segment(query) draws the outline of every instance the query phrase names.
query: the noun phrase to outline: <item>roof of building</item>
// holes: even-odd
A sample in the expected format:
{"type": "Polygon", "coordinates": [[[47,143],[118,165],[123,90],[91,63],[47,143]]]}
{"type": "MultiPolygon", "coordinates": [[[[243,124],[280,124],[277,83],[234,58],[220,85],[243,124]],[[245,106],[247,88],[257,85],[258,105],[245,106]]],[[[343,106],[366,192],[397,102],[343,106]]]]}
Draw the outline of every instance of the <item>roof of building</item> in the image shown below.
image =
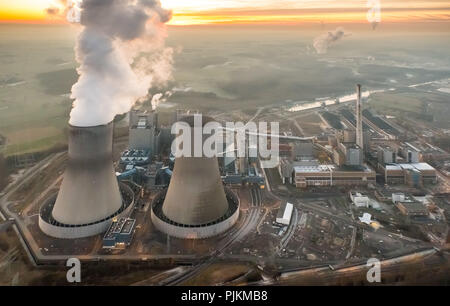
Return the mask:
{"type": "Polygon", "coordinates": [[[290,220],[293,210],[293,204],[286,202],[281,205],[279,211],[278,209],[277,219],[279,219],[290,220]]]}
{"type": "Polygon", "coordinates": [[[294,171],[297,172],[330,172],[336,166],[332,165],[305,165],[303,166],[294,166],[294,171]]]}
{"type": "Polygon", "coordinates": [[[340,143],[348,149],[360,149],[360,148],[357,144],[350,142],[342,142],[340,143]]]}
{"type": "Polygon", "coordinates": [[[395,170],[417,170],[421,171],[432,170],[436,170],[432,166],[427,163],[400,163],[398,164],[396,163],[386,164],[386,170],[394,171],[395,170]]]}
{"type": "Polygon", "coordinates": [[[373,172],[373,170],[366,165],[364,164],[362,165],[342,165],[333,169],[334,171],[351,172],[373,172]]]}
{"type": "Polygon", "coordinates": [[[398,202],[398,205],[402,205],[408,212],[413,212],[420,211],[424,212],[427,211],[426,207],[420,202],[416,201],[402,201],[398,202]]]}
{"type": "Polygon", "coordinates": [[[416,147],[412,144],[407,142],[405,142],[405,143],[408,148],[414,150],[412,151],[420,152],[420,149],[416,147]]]}
{"type": "Polygon", "coordinates": [[[104,237],[104,240],[114,240],[117,235],[127,235],[131,234],[132,231],[137,220],[133,219],[125,218],[121,218],[118,220],[113,222],[110,227],[106,233],[104,237]]]}
{"type": "Polygon", "coordinates": [[[427,163],[413,163],[414,168],[415,168],[419,170],[434,170],[436,169],[432,167],[432,166],[427,163]]]}
{"type": "Polygon", "coordinates": [[[351,191],[351,195],[354,197],[366,197],[368,196],[360,192],[356,191],[351,191]]]}
{"type": "Polygon", "coordinates": [[[397,152],[398,148],[393,146],[392,144],[387,144],[381,143],[383,144],[379,144],[378,147],[380,149],[384,150],[388,151],[387,150],[395,152],[397,152]]]}
{"type": "Polygon", "coordinates": [[[386,170],[393,171],[403,170],[402,169],[398,164],[388,164],[385,166],[386,170]]]}

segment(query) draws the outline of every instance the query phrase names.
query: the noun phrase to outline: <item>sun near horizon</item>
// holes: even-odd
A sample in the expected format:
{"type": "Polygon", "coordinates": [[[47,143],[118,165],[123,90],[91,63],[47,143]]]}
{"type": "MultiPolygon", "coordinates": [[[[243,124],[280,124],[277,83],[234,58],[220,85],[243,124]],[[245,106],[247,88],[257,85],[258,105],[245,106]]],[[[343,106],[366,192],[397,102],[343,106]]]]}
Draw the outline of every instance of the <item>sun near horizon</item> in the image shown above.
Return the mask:
{"type": "MultiPolygon", "coordinates": [[[[177,26],[219,24],[291,24],[313,22],[340,22],[347,23],[366,22],[367,4],[366,0],[333,1],[289,0],[194,0],[161,0],[163,7],[173,10],[173,19],[167,24],[177,26]]],[[[450,3],[446,0],[438,0],[424,1],[414,0],[408,1],[407,6],[403,0],[381,0],[382,20],[386,22],[443,22],[450,22],[450,3]]],[[[0,0],[0,23],[34,23],[41,24],[66,23],[63,19],[50,16],[45,13],[46,9],[52,7],[61,7],[60,0],[0,0]]]]}

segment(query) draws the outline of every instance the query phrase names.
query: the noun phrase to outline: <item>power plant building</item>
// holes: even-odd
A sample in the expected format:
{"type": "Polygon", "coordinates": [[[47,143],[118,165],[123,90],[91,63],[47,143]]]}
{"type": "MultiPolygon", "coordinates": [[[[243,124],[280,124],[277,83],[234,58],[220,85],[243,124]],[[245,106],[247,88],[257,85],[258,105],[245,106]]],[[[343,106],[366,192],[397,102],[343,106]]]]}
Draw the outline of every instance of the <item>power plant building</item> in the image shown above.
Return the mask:
{"type": "Polygon", "coordinates": [[[395,148],[391,146],[378,146],[378,152],[377,150],[378,160],[379,164],[383,164],[396,163],[397,161],[398,150],[395,148]]]}
{"type": "Polygon", "coordinates": [[[134,109],[130,113],[129,138],[129,150],[142,150],[150,152],[150,156],[154,156],[158,152],[159,148],[160,138],[160,132],[158,128],[158,115],[156,112],[144,113],[140,113],[134,109]]]}
{"type": "Polygon", "coordinates": [[[348,166],[361,166],[363,163],[363,152],[361,148],[357,145],[353,143],[339,143],[337,147],[333,150],[333,154],[334,162],[339,166],[347,165],[348,166]]]}
{"type": "Polygon", "coordinates": [[[406,162],[409,163],[418,163],[420,159],[420,150],[408,143],[405,143],[405,144],[401,149],[402,156],[404,157],[406,162]]]}
{"type": "Polygon", "coordinates": [[[354,167],[338,167],[334,165],[309,165],[307,166],[295,166],[293,170],[294,184],[299,188],[304,188],[316,186],[318,187],[329,186],[337,186],[366,185],[370,183],[375,183],[376,179],[376,173],[366,166],[354,167]]]}
{"type": "Polygon", "coordinates": [[[407,163],[397,164],[393,163],[393,164],[380,165],[381,172],[384,174],[385,182],[389,184],[407,184],[415,187],[419,187],[425,184],[433,184],[437,182],[437,176],[436,169],[426,163],[407,163]]]}

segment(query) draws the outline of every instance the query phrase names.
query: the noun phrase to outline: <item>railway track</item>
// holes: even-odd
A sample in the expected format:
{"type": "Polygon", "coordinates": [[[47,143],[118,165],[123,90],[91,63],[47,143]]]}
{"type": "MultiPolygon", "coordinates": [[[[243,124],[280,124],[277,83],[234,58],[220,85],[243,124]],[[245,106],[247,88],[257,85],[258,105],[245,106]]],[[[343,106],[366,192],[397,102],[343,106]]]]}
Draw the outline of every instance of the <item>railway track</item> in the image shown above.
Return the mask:
{"type": "Polygon", "coordinates": [[[221,241],[218,245],[214,253],[203,262],[197,265],[175,277],[170,281],[164,284],[171,286],[181,285],[184,282],[193,277],[198,273],[213,263],[220,254],[221,254],[230,246],[235,242],[241,240],[257,226],[261,218],[260,208],[262,205],[262,199],[260,189],[256,186],[250,188],[251,206],[248,211],[248,215],[246,216],[242,226],[229,234],[225,241],[221,241]]]}

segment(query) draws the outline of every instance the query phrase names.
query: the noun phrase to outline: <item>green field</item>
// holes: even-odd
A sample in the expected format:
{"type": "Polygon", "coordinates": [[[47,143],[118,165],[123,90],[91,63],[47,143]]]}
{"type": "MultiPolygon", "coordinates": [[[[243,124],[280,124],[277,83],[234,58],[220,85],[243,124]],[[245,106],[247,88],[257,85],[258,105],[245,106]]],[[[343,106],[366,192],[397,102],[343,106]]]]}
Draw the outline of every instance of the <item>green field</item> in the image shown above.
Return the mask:
{"type": "Polygon", "coordinates": [[[370,97],[369,102],[370,106],[378,110],[391,110],[397,112],[405,112],[418,114],[422,114],[424,110],[424,102],[417,98],[404,94],[378,93],[370,97]]]}

